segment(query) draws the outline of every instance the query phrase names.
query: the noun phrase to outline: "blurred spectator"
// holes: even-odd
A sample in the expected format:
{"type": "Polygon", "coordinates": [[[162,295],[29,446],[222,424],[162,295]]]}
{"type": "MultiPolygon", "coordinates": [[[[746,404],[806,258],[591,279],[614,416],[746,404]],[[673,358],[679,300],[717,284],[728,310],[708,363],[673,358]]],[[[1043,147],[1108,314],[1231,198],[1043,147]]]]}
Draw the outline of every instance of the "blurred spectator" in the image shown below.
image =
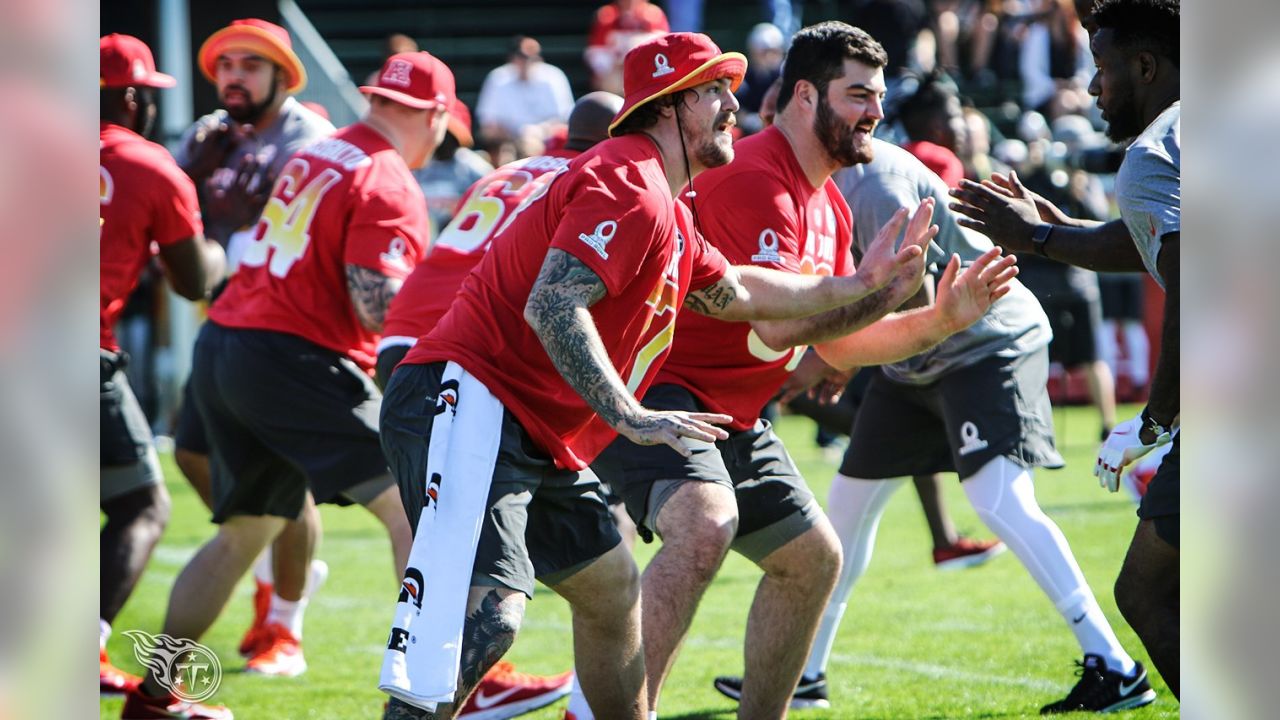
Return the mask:
{"type": "Polygon", "coordinates": [[[449,108],[448,131],[433,155],[432,161],[423,168],[413,171],[426,199],[431,227],[430,239],[433,243],[440,230],[445,227],[455,214],[459,200],[470,186],[493,171],[493,166],[477,153],[470,149],[474,143],[471,128],[471,113],[462,100],[456,100],[449,108]]]}
{"type": "Polygon", "coordinates": [[[994,82],[994,75],[989,68],[999,26],[999,17],[1005,5],[1011,4],[1010,0],[933,0],[928,3],[930,17],[928,22],[936,48],[935,53],[937,66],[952,76],[973,78],[978,85],[985,86],[994,82]]]}
{"type": "Polygon", "coordinates": [[[903,146],[943,179],[952,188],[958,187],[965,174],[964,167],[956,151],[965,143],[966,131],[960,100],[955,92],[941,83],[935,74],[922,79],[919,86],[911,96],[903,99],[896,112],[908,141],[903,146]]]}
{"type": "Polygon", "coordinates": [[[747,41],[749,61],[746,76],[736,95],[740,105],[738,121],[745,133],[754,133],[764,128],[758,116],[763,99],[770,86],[780,77],[785,48],[785,40],[781,31],[771,23],[760,23],[753,27],[747,41]]]}
{"type": "Polygon", "coordinates": [[[936,63],[935,40],[928,24],[928,14],[924,0],[857,0],[851,9],[851,23],[871,34],[884,48],[888,56],[888,63],[884,69],[885,80],[889,87],[889,95],[893,95],[895,81],[907,72],[926,73],[932,70],[936,63]]]}
{"type": "Polygon", "coordinates": [[[1103,319],[1099,334],[1098,347],[1101,360],[1107,364],[1119,388],[1123,386],[1125,391],[1119,393],[1122,398],[1142,396],[1149,380],[1150,354],[1150,342],[1143,321],[1145,298],[1144,279],[1142,273],[1120,273],[1104,272],[1098,274],[1103,319]]]}
{"type": "Polygon", "coordinates": [[[512,42],[509,62],[491,71],[483,83],[477,103],[476,114],[482,135],[489,144],[513,141],[521,153],[541,152],[542,144],[556,126],[565,123],[574,103],[568,80],[562,70],[543,61],[539,42],[527,36],[516,36],[512,42]]]}
{"type": "Polygon", "coordinates": [[[667,18],[662,9],[646,0],[617,0],[597,10],[589,34],[584,57],[592,76],[592,88],[623,95],[622,74],[622,60],[630,49],[656,36],[670,31],[667,18]]]}
{"type": "Polygon", "coordinates": [[[1088,48],[1088,35],[1078,20],[1072,0],[1036,0],[1033,14],[1026,18],[1028,24],[1020,30],[1019,67],[1022,84],[1022,102],[1024,108],[1036,110],[1052,119],[1064,114],[1084,111],[1093,104],[1087,90],[1093,67],[1092,58],[1088,48]]]}
{"type": "Polygon", "coordinates": [[[973,107],[963,107],[962,112],[965,127],[964,140],[959,145],[958,155],[962,161],[965,177],[977,181],[988,179],[996,172],[1007,175],[1011,168],[991,155],[991,123],[985,114],[973,107]]]}

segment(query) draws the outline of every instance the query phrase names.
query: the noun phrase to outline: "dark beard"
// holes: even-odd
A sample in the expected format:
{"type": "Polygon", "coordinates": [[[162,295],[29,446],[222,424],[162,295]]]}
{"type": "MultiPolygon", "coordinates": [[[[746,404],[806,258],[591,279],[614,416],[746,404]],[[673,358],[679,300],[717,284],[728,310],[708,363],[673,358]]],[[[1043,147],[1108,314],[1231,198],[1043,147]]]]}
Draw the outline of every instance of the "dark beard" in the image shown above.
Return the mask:
{"type": "MultiPolygon", "coordinates": [[[[719,167],[727,164],[733,160],[734,155],[732,146],[726,147],[717,144],[715,132],[712,136],[694,149],[694,156],[703,167],[708,168],[719,167]]],[[[714,128],[727,121],[727,112],[717,116],[714,128]]]]}
{"type": "Polygon", "coordinates": [[[230,108],[226,108],[229,116],[238,123],[256,124],[261,118],[267,109],[275,102],[278,91],[277,83],[273,82],[268,96],[260,103],[253,103],[251,97],[245,89],[246,96],[250,97],[250,101],[247,108],[239,108],[234,111],[230,108]]]}
{"type": "Polygon", "coordinates": [[[1107,127],[1105,133],[1108,138],[1116,143],[1126,143],[1139,135],[1143,129],[1139,116],[1130,100],[1126,100],[1121,102],[1107,113],[1107,127]]]}
{"type": "Polygon", "coordinates": [[[871,162],[872,157],[869,151],[865,152],[856,147],[855,127],[846,123],[837,117],[825,97],[820,97],[814,124],[814,132],[829,156],[842,167],[846,167],[871,162]]]}

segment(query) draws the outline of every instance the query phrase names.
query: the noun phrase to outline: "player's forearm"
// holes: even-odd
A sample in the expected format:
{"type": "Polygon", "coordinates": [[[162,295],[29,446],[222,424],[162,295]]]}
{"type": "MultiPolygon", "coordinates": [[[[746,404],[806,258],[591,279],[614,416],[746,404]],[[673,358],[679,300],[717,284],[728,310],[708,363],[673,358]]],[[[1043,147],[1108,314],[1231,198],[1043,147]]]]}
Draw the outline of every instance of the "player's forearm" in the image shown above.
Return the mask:
{"type": "Polygon", "coordinates": [[[898,294],[890,287],[885,287],[867,296],[848,304],[819,314],[797,319],[760,321],[751,323],[757,334],[771,349],[779,351],[800,345],[810,345],[830,341],[862,329],[894,310],[899,303],[898,294]]]}
{"type": "Polygon", "coordinates": [[[919,354],[936,346],[957,330],[946,323],[935,305],[890,314],[857,332],[815,345],[814,349],[828,364],[840,370],[869,365],[877,365],[901,361],[919,354]]]}
{"type": "Polygon", "coordinates": [[[1044,254],[1055,261],[1099,271],[1144,271],[1143,262],[1123,221],[1115,220],[1110,222],[1090,225],[1055,225],[1044,245],[1044,254]]]}
{"type": "Polygon", "coordinates": [[[784,320],[801,318],[835,309],[863,299],[878,289],[857,274],[845,277],[803,275],[749,266],[734,267],[743,291],[729,309],[735,317],[730,317],[728,312],[722,319],[758,320],[784,320]]]}

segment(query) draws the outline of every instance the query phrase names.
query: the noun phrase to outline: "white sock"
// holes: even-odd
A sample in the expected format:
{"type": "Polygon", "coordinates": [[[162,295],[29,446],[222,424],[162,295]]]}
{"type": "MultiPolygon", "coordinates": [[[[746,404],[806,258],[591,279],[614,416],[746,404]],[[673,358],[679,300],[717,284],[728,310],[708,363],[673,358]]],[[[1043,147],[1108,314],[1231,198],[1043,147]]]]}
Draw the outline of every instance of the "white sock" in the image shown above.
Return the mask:
{"type": "Polygon", "coordinates": [[[1030,471],[1001,456],[992,460],[961,484],[980,518],[1014,553],[1067,622],[1085,654],[1096,654],[1104,658],[1109,668],[1128,675],[1136,665],[1124,650],[1101,612],[1062,532],[1041,509],[1036,500],[1030,471]]]}
{"type": "Polygon", "coordinates": [[[1149,377],[1149,364],[1150,343],[1144,326],[1138,321],[1126,321],[1122,329],[1129,372],[1134,383],[1141,386],[1145,386],[1149,377]]]}
{"type": "Polygon", "coordinates": [[[843,553],[843,564],[837,584],[822,617],[804,672],[805,678],[814,678],[825,671],[829,661],[838,628],[854,585],[865,571],[869,563],[880,518],[890,497],[905,483],[905,479],[881,480],[863,480],[836,474],[828,494],[827,515],[841,542],[843,553]]]}
{"type": "Polygon", "coordinates": [[[253,572],[256,579],[260,582],[269,584],[273,583],[272,549],[269,544],[261,553],[253,568],[253,572]]]}
{"type": "Polygon", "coordinates": [[[658,714],[656,710],[650,710],[648,714],[648,720],[657,720],[658,714]]]}
{"type": "Polygon", "coordinates": [[[1104,320],[1097,329],[1096,336],[1097,353],[1100,360],[1106,363],[1114,377],[1118,378],[1120,374],[1120,348],[1117,339],[1117,323],[1113,320],[1104,320]]]}
{"type": "Polygon", "coordinates": [[[267,619],[268,624],[280,624],[287,628],[296,639],[302,640],[303,618],[307,602],[305,597],[297,601],[288,601],[273,593],[270,608],[267,619]]]}
{"type": "Polygon", "coordinates": [[[572,714],[575,720],[594,720],[594,716],[591,710],[575,674],[573,681],[568,704],[567,711],[572,714]]]}
{"type": "Polygon", "coordinates": [[[108,622],[100,618],[100,650],[104,649],[112,631],[111,626],[108,622]]]}

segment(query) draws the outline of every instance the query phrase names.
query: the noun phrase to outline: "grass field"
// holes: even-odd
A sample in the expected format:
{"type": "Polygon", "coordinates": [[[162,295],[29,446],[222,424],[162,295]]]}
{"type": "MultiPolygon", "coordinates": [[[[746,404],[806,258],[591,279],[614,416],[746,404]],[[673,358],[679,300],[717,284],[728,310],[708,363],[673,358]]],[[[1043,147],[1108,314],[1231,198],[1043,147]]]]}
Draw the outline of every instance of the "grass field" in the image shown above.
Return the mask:
{"type": "MultiPolygon", "coordinates": [[[[874,560],[854,593],[836,644],[830,673],[833,709],[794,712],[800,719],[1033,718],[1042,704],[1063,696],[1075,681],[1073,660],[1080,651],[1063,622],[1010,552],[977,569],[944,573],[933,569],[927,530],[913,490],[906,486],[891,502],[881,526],[874,560]]],[[[239,720],[310,718],[379,718],[384,698],[375,687],[397,587],[387,541],[364,510],[325,507],[325,536],[318,555],[329,563],[332,575],[307,612],[305,648],[310,670],[297,679],[269,679],[244,674],[235,648],[251,616],[252,581],[243,581],[229,608],[202,641],[220,655],[225,669],[222,688],[212,700],[230,705],[239,720]]],[[[1111,588],[1136,521],[1133,504],[1124,496],[1101,492],[1090,472],[1098,433],[1096,412],[1072,407],[1055,413],[1067,470],[1038,473],[1037,493],[1042,507],[1063,529],[1104,610],[1129,652],[1149,666],[1144,650],[1115,608],[1111,588]]],[[[733,718],[735,705],[711,688],[714,675],[741,673],[741,647],[749,603],[761,573],[750,562],[731,554],[704,600],[659,705],[664,718],[733,718]]],[[[165,467],[173,500],[173,519],[136,592],[117,620],[108,650],[118,666],[140,673],[124,629],[159,631],[171,583],[182,566],[211,532],[203,506],[166,456],[165,467]]],[[[572,658],[568,607],[552,593],[540,587],[510,658],[525,672],[552,673],[569,668],[572,658]]],[[[823,500],[834,468],[813,445],[809,421],[784,417],[778,428],[813,489],[823,500]]],[[[991,536],[969,507],[957,482],[948,482],[945,499],[960,531],[979,537],[991,536]]],[[[1161,681],[1152,675],[1160,699],[1124,718],[1177,718],[1178,706],[1161,681]]],[[[103,699],[101,718],[119,718],[121,700],[103,699]]],[[[561,717],[564,701],[526,717],[545,720],[561,717]]],[[[640,546],[637,559],[643,567],[657,546],[640,546]]],[[[1121,408],[1122,418],[1134,414],[1133,408],[1121,408]]]]}

